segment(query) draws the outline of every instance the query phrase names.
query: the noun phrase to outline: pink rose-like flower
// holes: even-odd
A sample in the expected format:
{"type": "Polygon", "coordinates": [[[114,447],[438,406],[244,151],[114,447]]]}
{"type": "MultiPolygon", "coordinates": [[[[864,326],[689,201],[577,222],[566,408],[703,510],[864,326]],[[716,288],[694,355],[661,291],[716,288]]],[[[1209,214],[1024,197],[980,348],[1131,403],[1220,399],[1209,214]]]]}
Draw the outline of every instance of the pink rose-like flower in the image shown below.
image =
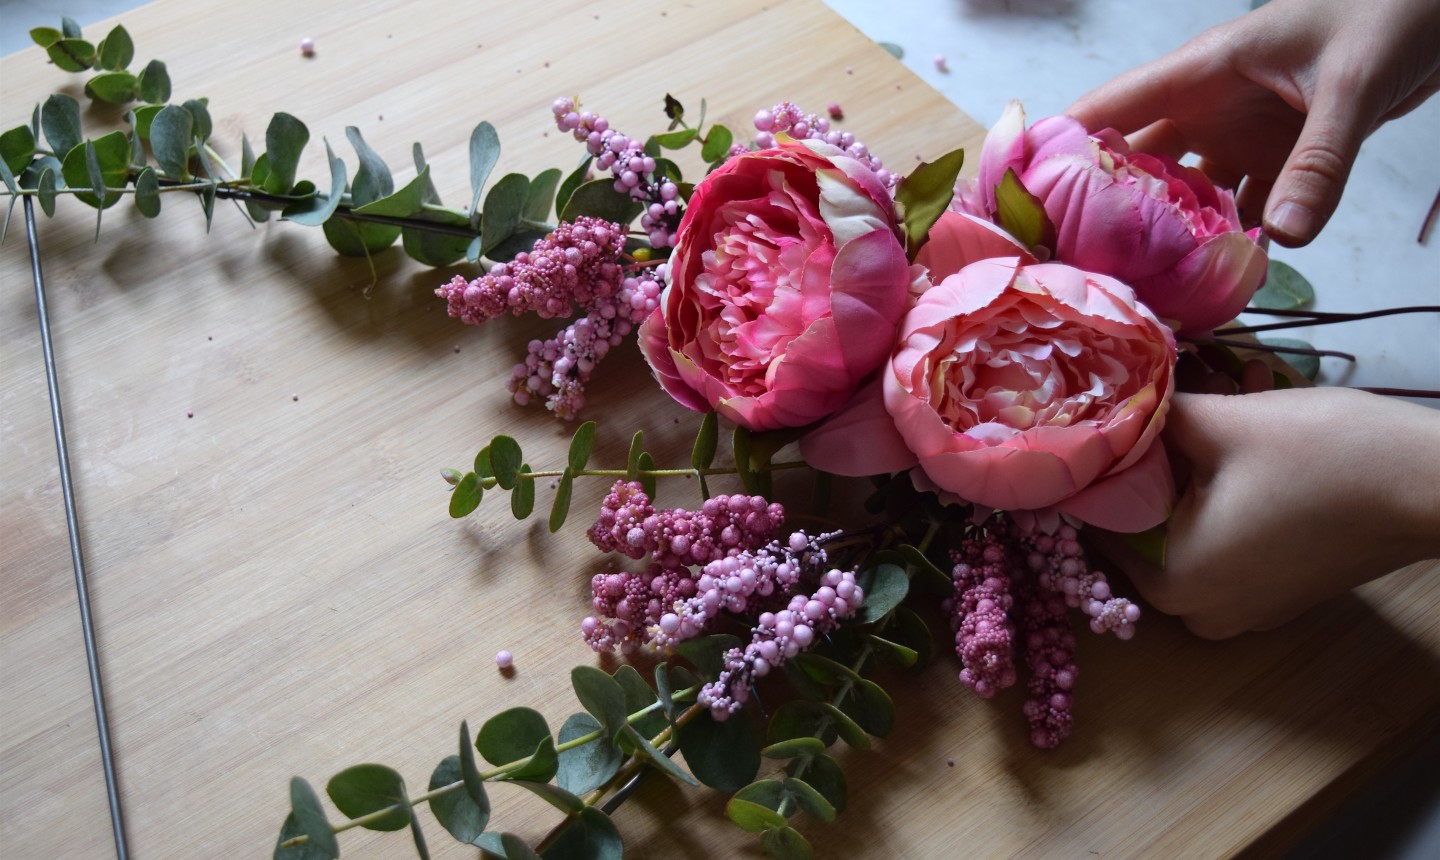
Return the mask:
{"type": "Polygon", "coordinates": [[[871,170],[837,148],[811,140],[783,142],[778,148],[734,157],[697,186],[681,223],[660,307],[642,324],[641,347],[662,387],[681,404],[698,411],[714,409],[737,424],[756,430],[808,424],[834,412],[848,400],[861,379],[882,364],[894,343],[896,324],[906,308],[911,281],[924,272],[908,264],[890,195],[871,170]]]}
{"type": "Polygon", "coordinates": [[[994,217],[998,211],[996,190],[1008,170],[1014,170],[1025,189],[1040,200],[1055,230],[1054,259],[1087,271],[1111,275],[1132,287],[1142,302],[1184,334],[1202,334],[1235,318],[1264,280],[1268,266],[1259,228],[1243,232],[1231,191],[1216,187],[1202,172],[1167,157],[1131,151],[1121,136],[1108,130],[1091,137],[1075,119],[1063,115],[1043,119],[1027,130],[1020,103],[1012,101],[984,142],[975,186],[963,190],[955,206],[961,211],[994,217]]]}
{"type": "Polygon", "coordinates": [[[1173,498],[1173,483],[1158,436],[1171,394],[1176,352],[1173,335],[1118,280],[1054,263],[1024,265],[1019,257],[974,262],[926,292],[902,321],[898,346],[876,383],[861,390],[845,408],[801,440],[801,453],[813,467],[850,476],[917,468],[916,483],[982,506],[1014,512],[1035,511],[1053,522],[1058,513],[1116,531],[1140,531],[1164,521],[1173,498]]]}

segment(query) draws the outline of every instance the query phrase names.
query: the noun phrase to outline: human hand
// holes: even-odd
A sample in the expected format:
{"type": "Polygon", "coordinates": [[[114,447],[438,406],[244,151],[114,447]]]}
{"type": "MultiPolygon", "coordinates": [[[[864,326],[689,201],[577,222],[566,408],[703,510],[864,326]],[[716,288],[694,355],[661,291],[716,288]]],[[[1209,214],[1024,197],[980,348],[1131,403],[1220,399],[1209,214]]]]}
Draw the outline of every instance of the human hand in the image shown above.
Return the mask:
{"type": "Polygon", "coordinates": [[[1131,137],[1134,148],[1180,157],[1189,152],[1201,156],[1200,168],[1216,183],[1239,191],[1236,199],[1243,217],[1255,224],[1262,209],[1266,232],[1282,245],[1300,246],[1313,240],[1335,209],[1362,141],[1381,124],[1409,112],[1440,88],[1440,4],[1432,0],[1274,0],[1256,10],[1204,33],[1163,58],[1125,74],[1081,98],[1067,111],[1092,132],[1109,127],[1131,137]]]}
{"type": "Polygon", "coordinates": [[[1163,568],[1142,559],[1119,535],[1095,534],[1097,544],[1128,575],[1142,596],[1160,611],[1180,616],[1191,630],[1204,638],[1225,638],[1249,630],[1274,628],[1317,604],[1409,563],[1440,555],[1440,411],[1350,389],[1314,387],[1233,396],[1176,394],[1163,436],[1184,488],[1170,520],[1163,568]]]}

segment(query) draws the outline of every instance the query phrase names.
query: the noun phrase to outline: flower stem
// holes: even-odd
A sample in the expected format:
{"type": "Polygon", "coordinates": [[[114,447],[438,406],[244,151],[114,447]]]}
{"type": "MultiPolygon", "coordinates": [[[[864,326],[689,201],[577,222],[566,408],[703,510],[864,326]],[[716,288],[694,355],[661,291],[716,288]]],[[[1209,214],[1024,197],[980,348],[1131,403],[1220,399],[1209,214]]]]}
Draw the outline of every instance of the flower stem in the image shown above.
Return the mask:
{"type": "Polygon", "coordinates": [[[1247,308],[1245,312],[1296,318],[1291,321],[1228,328],[1220,330],[1225,334],[1239,334],[1336,323],[1375,318],[1393,315],[1416,313],[1440,313],[1440,306],[1408,306],[1353,313],[1332,313],[1312,311],[1274,310],[1247,308]]]}
{"type": "Polygon", "coordinates": [[[1331,350],[1310,349],[1298,347],[1269,345],[1262,343],[1223,338],[1211,338],[1209,342],[1220,345],[1235,348],[1274,353],[1295,354],[1322,357],[1339,357],[1351,362],[1358,361],[1355,355],[1343,352],[1331,350]]]}

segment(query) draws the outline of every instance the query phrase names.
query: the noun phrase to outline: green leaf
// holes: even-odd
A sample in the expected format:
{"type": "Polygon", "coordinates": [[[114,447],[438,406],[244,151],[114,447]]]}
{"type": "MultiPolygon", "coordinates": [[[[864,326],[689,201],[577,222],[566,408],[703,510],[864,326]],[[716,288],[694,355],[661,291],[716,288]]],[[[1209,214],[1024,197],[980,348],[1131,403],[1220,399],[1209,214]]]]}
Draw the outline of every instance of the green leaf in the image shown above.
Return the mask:
{"type": "Polygon", "coordinates": [[[90,42],[77,38],[63,38],[46,47],[46,53],[56,66],[68,72],[79,72],[91,68],[95,58],[95,48],[90,42]]]}
{"type": "Polygon", "coordinates": [[[889,624],[885,629],[888,638],[903,646],[915,651],[918,655],[916,666],[928,665],[933,652],[933,638],[928,626],[920,616],[908,607],[902,606],[896,609],[889,624]]]}
{"type": "Polygon", "coordinates": [[[431,860],[419,821],[417,817],[412,816],[410,826],[414,845],[416,849],[419,860],[431,860]]]}
{"type": "MultiPolygon", "coordinates": [[[[809,785],[817,790],[838,813],[844,811],[848,792],[845,776],[837,760],[827,754],[820,754],[807,760],[804,772],[804,778],[809,785]]],[[[796,766],[792,763],[792,769],[796,766]]]]}
{"type": "Polygon", "coordinates": [[[731,799],[726,806],[726,813],[729,818],[747,832],[760,832],[774,828],[785,827],[785,819],[777,812],[758,803],[736,797],[731,799]]]}
{"type": "Polygon", "coordinates": [[[697,470],[708,469],[712,464],[716,455],[718,444],[718,414],[712,410],[706,413],[702,419],[692,450],[691,459],[692,466],[697,470]]]}
{"type": "MultiPolygon", "coordinates": [[[[604,785],[618,770],[624,760],[622,752],[602,734],[600,738],[560,752],[556,779],[559,787],[576,794],[583,794],[604,785]]],[[[558,740],[561,746],[572,740],[603,729],[600,723],[587,713],[578,713],[569,717],[560,729],[558,740]]]]}
{"type": "Polygon", "coordinates": [[[64,37],[60,30],[49,27],[35,27],[28,32],[33,42],[43,48],[47,48],[64,37]]]}
{"type": "Polygon", "coordinates": [[[919,250],[926,242],[931,228],[947,208],[953,197],[955,181],[964,163],[964,149],[955,149],[933,162],[921,162],[910,174],[899,181],[895,193],[897,208],[901,214],[908,256],[913,261],[919,250]]]}
{"type": "Polygon", "coordinates": [[[433,223],[466,230],[467,235],[454,235],[416,227],[403,227],[401,232],[404,251],[412,258],[428,266],[437,267],[447,266],[465,257],[467,248],[474,236],[468,233],[470,229],[469,220],[461,214],[445,210],[421,210],[410,217],[433,223]]]}
{"type": "Polygon", "coordinates": [[[684,128],[676,131],[655,135],[654,140],[662,148],[675,150],[683,148],[698,138],[698,132],[693,128],[684,128]]]}
{"type": "Polygon", "coordinates": [[[449,505],[449,513],[452,518],[462,518],[468,515],[478,508],[483,496],[483,491],[478,476],[473,472],[464,474],[452,493],[449,505]]]}
{"type": "Polygon", "coordinates": [[[474,469],[478,476],[482,478],[492,478],[494,475],[494,471],[491,461],[491,446],[487,445],[478,451],[474,461],[474,469]]]}
{"type": "Polygon", "coordinates": [[[29,126],[21,125],[0,134],[0,157],[13,175],[20,175],[35,155],[35,141],[33,133],[29,126]]]}
{"type": "Polygon", "coordinates": [[[724,655],[728,651],[739,647],[739,638],[730,634],[714,634],[692,638],[681,642],[676,647],[677,653],[691,663],[703,677],[712,680],[717,677],[724,667],[724,655]]]}
{"type": "Polygon", "coordinates": [[[809,757],[823,753],[825,746],[821,740],[812,736],[803,736],[773,743],[760,750],[760,754],[766,758],[777,759],[787,759],[809,757]]]}
{"type": "Polygon", "coordinates": [[[511,708],[492,717],[483,725],[476,739],[475,746],[485,760],[494,765],[504,765],[530,757],[543,742],[550,739],[550,730],[544,718],[538,711],[524,706],[511,708]]]}
{"type": "Polygon", "coordinates": [[[485,198],[481,223],[481,255],[485,255],[514,233],[519,224],[525,206],[529,183],[528,178],[518,173],[510,173],[501,178],[491,189],[485,198]]]}
{"type": "Polygon", "coordinates": [[[1305,377],[1312,381],[1318,376],[1320,368],[1320,356],[1291,352],[1287,350],[1313,350],[1315,346],[1305,341],[1292,338],[1276,337],[1260,339],[1260,343],[1270,348],[1274,351],[1284,354],[1285,360],[1305,377]]]}
{"type": "Polygon", "coordinates": [[[615,190],[612,179],[597,179],[581,185],[571,194],[560,217],[562,221],[572,222],[580,216],[591,216],[626,226],[640,214],[642,206],[626,193],[615,190]]]}
{"type": "Polygon", "coordinates": [[[126,113],[126,121],[132,126],[132,131],[128,136],[130,144],[130,158],[131,168],[147,166],[148,158],[144,142],[138,133],[134,131],[136,121],[133,110],[126,113]]]}
{"type": "Polygon", "coordinates": [[[548,168],[530,180],[522,217],[527,220],[535,222],[545,222],[550,213],[550,206],[562,177],[562,171],[557,168],[548,168]]]}
{"type": "MultiPolygon", "coordinates": [[[[418,141],[412,144],[412,157],[415,164],[417,175],[425,171],[427,166],[422,146],[418,141]]],[[[422,201],[427,204],[440,205],[441,201],[432,179],[427,182],[422,197],[422,201]]]]}
{"type": "Polygon", "coordinates": [[[803,835],[788,825],[764,831],[761,837],[761,845],[765,852],[777,860],[811,860],[814,856],[813,849],[803,835]]]}
{"type": "Polygon", "coordinates": [[[63,159],[83,141],[78,104],[74,98],[64,94],[56,93],[48,97],[41,109],[41,123],[45,138],[58,158],[63,159]]]}
{"type": "Polygon", "coordinates": [[[355,206],[362,206],[368,203],[391,195],[394,191],[394,184],[390,170],[382,158],[365,142],[359,129],[350,125],[346,130],[346,136],[357,153],[359,164],[352,186],[352,200],[355,206]]]}
{"type": "Polygon", "coordinates": [[[802,779],[794,778],[788,778],[783,781],[783,786],[788,795],[794,798],[799,808],[813,817],[825,822],[830,822],[835,819],[836,811],[833,805],[816,789],[802,779]]]}
{"type": "Polygon", "coordinates": [[[572,793],[548,782],[533,780],[514,780],[512,784],[519,786],[533,793],[561,811],[570,814],[577,813],[586,807],[583,801],[572,793]]]}
{"type": "Polygon", "coordinates": [[[489,459],[497,483],[502,489],[511,490],[516,486],[518,472],[523,461],[521,449],[517,441],[510,436],[501,435],[494,437],[489,448],[489,459]]]}
{"type": "Polygon", "coordinates": [[[547,734],[539,743],[524,763],[501,777],[507,781],[526,781],[547,782],[555,777],[558,767],[558,756],[553,739],[547,734]]]}
{"type": "Polygon", "coordinates": [[[864,600],[855,616],[860,623],[869,623],[880,620],[900,603],[908,592],[910,582],[903,569],[895,565],[881,564],[862,572],[860,580],[864,591],[864,600]]]}
{"type": "Polygon", "coordinates": [[[68,16],[62,16],[62,32],[64,37],[69,38],[79,38],[82,34],[80,25],[72,18],[68,16]]]}
{"type": "Polygon", "coordinates": [[[151,121],[149,131],[151,146],[157,163],[164,175],[170,179],[182,180],[188,177],[189,148],[192,137],[193,116],[182,107],[170,105],[161,109],[151,121]]]}
{"type": "Polygon", "coordinates": [[[648,452],[642,452],[637,463],[639,474],[638,479],[647,495],[653,500],[657,494],[657,480],[653,474],[648,474],[655,470],[656,466],[652,457],[648,452]]]}
{"type": "MultiPolygon", "coordinates": [[[[153,120],[165,106],[160,104],[149,104],[136,107],[131,113],[134,118],[134,131],[137,136],[146,141],[150,140],[153,120]]],[[[248,176],[248,168],[241,173],[248,176]]]]}
{"type": "Polygon", "coordinates": [[[720,161],[726,157],[733,143],[733,134],[725,125],[713,125],[706,135],[701,153],[702,159],[708,163],[720,161]]]}
{"type": "Polygon", "coordinates": [[[193,122],[192,129],[192,136],[197,137],[203,142],[208,140],[212,132],[212,122],[205,99],[191,99],[185,101],[181,106],[191,114],[193,122]]]}
{"type": "Polygon", "coordinates": [[[573,436],[568,449],[567,462],[568,469],[574,472],[583,471],[593,451],[596,429],[596,423],[592,421],[586,421],[579,426],[573,436]]]}
{"type": "MultiPolygon", "coordinates": [[[[508,262],[521,252],[531,252],[537,241],[547,235],[546,231],[522,226],[484,255],[496,262],[508,262]]],[[[480,253],[478,244],[475,252],[480,253]]]]}
{"type": "Polygon", "coordinates": [[[918,654],[914,649],[872,634],[866,634],[865,639],[881,656],[903,667],[911,667],[915,665],[918,659],[918,654]]]}
{"type": "Polygon", "coordinates": [[[752,468],[751,449],[752,436],[745,427],[737,425],[732,436],[732,447],[737,473],[747,493],[756,493],[758,489],[756,475],[752,468]]]}
{"type": "Polygon", "coordinates": [[[904,50],[900,45],[889,42],[877,42],[878,46],[897,59],[903,59],[904,54],[904,50]]]}
{"type": "Polygon", "coordinates": [[[427,166],[423,171],[398,191],[385,197],[372,201],[353,210],[356,214],[395,217],[411,217],[422,209],[425,191],[430,184],[429,168],[427,166]]]}
{"type": "Polygon", "coordinates": [[[627,464],[626,481],[634,481],[638,476],[640,458],[643,453],[643,431],[636,431],[632,439],[627,456],[627,464]]]}
{"type": "Polygon", "coordinates": [[[626,724],[622,730],[622,736],[629,740],[636,748],[635,756],[662,772],[689,785],[698,787],[700,783],[692,776],[681,769],[663,753],[654,747],[649,740],[640,735],[632,726],[626,724]]]}
{"type": "Polygon", "coordinates": [[[308,129],[302,121],[287,113],[279,112],[274,114],[266,130],[266,154],[268,158],[269,173],[265,180],[264,190],[276,194],[288,194],[294,185],[298,164],[309,137],[308,129]]]}
{"type": "Polygon", "coordinates": [[[500,155],[500,142],[495,128],[488,121],[481,121],[472,132],[469,143],[470,178],[472,191],[472,201],[468,210],[472,215],[478,211],[484,186],[500,155]]]}
{"type": "Polygon", "coordinates": [[[665,728],[668,723],[665,714],[658,709],[650,711],[638,719],[630,720],[630,716],[650,708],[658,702],[658,693],[640,674],[634,667],[628,664],[622,664],[616,671],[613,676],[624,692],[627,720],[643,735],[650,737],[656,735],[665,728]]]}
{"type": "Polygon", "coordinates": [[[574,474],[568,467],[563,472],[558,484],[548,523],[550,533],[558,532],[567,518],[572,498],[574,474]]]}
{"type": "Polygon", "coordinates": [[[284,847],[286,842],[300,836],[305,835],[293,812],[286,818],[276,842],[276,846],[272,855],[273,860],[323,860],[336,855],[329,855],[309,841],[302,842],[288,847],[284,847]]]}
{"type": "Polygon", "coordinates": [[[1295,269],[1284,262],[1271,258],[1269,262],[1266,279],[1263,286],[1254,295],[1249,302],[1249,306],[1271,310],[1286,310],[1299,308],[1311,304],[1315,298],[1315,292],[1309,281],[1295,269]]]}
{"type": "Polygon", "coordinates": [[[721,791],[736,791],[755,778],[761,762],[758,739],[752,723],[742,715],[732,715],[730,719],[717,723],[707,711],[680,727],[678,738],[681,751],[691,772],[704,784],[721,791]]]}
{"type": "Polygon", "coordinates": [[[919,573],[930,586],[939,593],[949,595],[953,589],[953,581],[951,575],[941,570],[922,552],[912,544],[903,544],[898,547],[899,554],[905,565],[909,566],[919,573]]]}
{"type": "Polygon", "coordinates": [[[147,166],[138,175],[135,182],[135,205],[144,217],[151,218],[158,216],[161,206],[158,178],[153,168],[147,166]]]}
{"type": "Polygon", "coordinates": [[[409,825],[411,812],[401,776],[394,770],[381,764],[361,764],[346,769],[332,778],[327,785],[327,792],[338,809],[349,818],[358,818],[394,805],[399,807],[362,826],[372,830],[391,831],[403,829],[409,825]]]}
{"type": "Polygon", "coordinates": [[[157,105],[163,104],[168,101],[171,95],[171,84],[166,66],[161,60],[151,60],[142,71],[139,76],[139,98],[146,103],[157,105]]]}
{"type": "Polygon", "coordinates": [[[767,731],[767,739],[772,743],[807,736],[818,736],[827,724],[827,715],[820,702],[807,700],[795,700],[786,703],[776,710],[771,719],[767,731]]]}
{"type": "Polygon", "coordinates": [[[555,199],[555,211],[557,215],[563,212],[575,190],[585,182],[594,156],[586,156],[582,161],[577,169],[567,176],[560,186],[555,199]]]}
{"type": "Polygon", "coordinates": [[[472,745],[467,721],[462,721],[458,739],[458,754],[457,759],[466,795],[479,810],[488,818],[490,805],[484,785],[484,780],[476,764],[474,757],[475,747],[472,745]]]}
{"type": "Polygon", "coordinates": [[[666,93],[664,100],[664,111],[667,117],[672,121],[672,125],[683,120],[684,110],[683,105],[669,93],[666,93]]]}
{"type": "Polygon", "coordinates": [[[851,694],[841,702],[840,709],[867,733],[880,737],[888,736],[894,726],[895,712],[893,701],[883,689],[869,679],[859,679],[851,688],[851,694]]]}
{"type": "Polygon", "coordinates": [[[134,58],[134,46],[132,38],[126,29],[120,25],[116,25],[97,47],[96,65],[100,68],[110,70],[118,70],[125,69],[134,58]]]}
{"type": "Polygon", "coordinates": [[[47,217],[53,217],[55,207],[56,189],[56,171],[50,167],[46,167],[41,171],[37,188],[40,205],[47,217]]]}
{"type": "Polygon", "coordinates": [[[581,665],[574,668],[571,674],[572,685],[577,698],[585,709],[600,722],[605,729],[609,738],[613,739],[627,723],[628,714],[625,704],[625,693],[618,681],[597,667],[581,665]]]}
{"type": "Polygon", "coordinates": [[[523,477],[532,473],[529,464],[522,464],[518,473],[516,485],[511,496],[512,513],[517,520],[522,520],[526,518],[533,512],[535,496],[535,480],[523,477]]]}
{"type": "Polygon", "coordinates": [[[1028,248],[1049,247],[1055,243],[1055,228],[1045,211],[1042,202],[1023,186],[1013,168],[1009,168],[996,189],[997,215],[1000,226],[1028,248]]]}
{"type": "Polygon", "coordinates": [[[327,820],[318,796],[308,782],[299,777],[293,777],[290,786],[290,795],[293,814],[301,832],[308,836],[311,845],[333,859],[339,857],[339,847],[334,832],[327,820]]]}
{"type": "Polygon", "coordinates": [[[621,860],[623,853],[623,844],[617,828],[608,815],[591,806],[581,810],[564,828],[556,839],[541,855],[548,860],[621,860]]]}
{"type": "Polygon", "coordinates": [[[346,168],[344,162],[335,155],[327,140],[323,140],[330,171],[330,190],[327,196],[314,195],[305,200],[287,206],[282,212],[281,218],[306,226],[320,226],[337,211],[346,187],[346,168]]]}
{"type": "Polygon", "coordinates": [[[128,173],[129,142],[123,132],[116,131],[71,150],[63,161],[62,174],[68,186],[78,188],[90,188],[92,193],[77,193],[76,197],[87,205],[107,208],[119,200],[122,195],[117,191],[108,191],[102,204],[100,197],[102,190],[123,188],[126,184],[128,173]]]}
{"type": "Polygon", "coordinates": [[[854,670],[830,658],[811,652],[803,652],[795,656],[795,663],[812,679],[827,686],[837,686],[847,681],[856,682],[862,679],[854,670]]]}

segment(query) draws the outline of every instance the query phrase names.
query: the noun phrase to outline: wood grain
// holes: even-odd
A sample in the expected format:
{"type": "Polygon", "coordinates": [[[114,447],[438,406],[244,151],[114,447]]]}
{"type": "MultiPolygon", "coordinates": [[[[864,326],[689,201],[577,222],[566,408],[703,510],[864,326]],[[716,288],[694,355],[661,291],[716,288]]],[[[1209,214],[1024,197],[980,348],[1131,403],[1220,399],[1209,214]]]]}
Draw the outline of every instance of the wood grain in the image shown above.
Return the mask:
{"type": "MultiPolygon", "coordinates": [[[[264,856],[285,816],[291,775],[321,787],[333,772],[366,760],[395,766],[416,792],[453,745],[457,725],[524,703],[558,724],[578,708],[567,686],[570,666],[597,660],[574,633],[598,559],[578,527],[605,487],[581,483],[570,528],[553,538],[538,520],[517,525],[494,498],[464,522],[448,520],[440,467],[463,466],[494,433],[516,434],[534,464],[561,462],[571,428],[509,404],[500,380],[527,340],[555,327],[529,319],[466,328],[447,318],[431,290],[452,273],[422,269],[393,249],[375,257],[376,285],[365,262],[335,257],[317,232],[284,223],[250,227],[223,205],[208,236],[195,201],[168,198],[160,219],[147,223],[123,206],[108,210],[97,242],[92,211],[65,201],[40,232],[85,546],[132,848],[136,857],[264,856]],[[517,672],[503,678],[490,660],[502,647],[516,653],[517,672]]],[[[1054,754],[1028,747],[1017,690],[985,703],[964,692],[944,658],[918,678],[890,680],[901,710],[896,733],[867,754],[844,752],[851,803],[835,825],[801,822],[822,856],[1224,856],[1240,850],[1420,720],[1440,703],[1440,584],[1429,565],[1397,573],[1274,633],[1208,644],[1152,612],[1136,642],[1083,639],[1077,733],[1054,754]]],[[[220,151],[237,163],[240,133],[261,140],[270,111],[288,110],[342,151],[351,124],[406,178],[411,142],[422,141],[442,197],[467,201],[466,139],[480,118],[496,124],[505,147],[498,170],[528,172],[576,163],[579,148],[549,127],[549,101],[573,93],[625,130],[659,131],[664,92],[739,129],[756,108],[787,98],[814,109],[838,100],[852,129],[897,169],[979,140],[982,130],[815,0],[724,3],[492,3],[208,4],[163,0],[125,17],[142,61],[165,59],[179,97],[209,96],[220,151]],[[318,55],[306,61],[295,47],[303,34],[315,38],[318,55]]],[[[0,426],[3,430],[0,611],[0,852],[11,858],[102,857],[111,852],[25,248],[14,234],[0,253],[0,426]]],[[[631,857],[758,856],[754,840],[723,820],[723,796],[650,780],[617,815],[631,857]]],[[[692,422],[654,387],[642,361],[627,347],[600,367],[590,415],[601,423],[595,462],[620,463],[632,431],[643,428],[654,451],[683,464],[692,422]]],[[[1,60],[3,128],[27,122],[34,102],[81,85],[32,50],[1,60]]],[[[555,821],[550,808],[497,786],[495,824],[535,839],[555,821]]],[[[404,834],[344,833],[345,856],[411,856],[404,834]]],[[[435,857],[475,857],[450,839],[423,813],[435,857]]],[[[322,147],[311,144],[300,175],[323,175],[322,147]]],[[[86,127],[120,119],[91,109],[86,127]]]]}

